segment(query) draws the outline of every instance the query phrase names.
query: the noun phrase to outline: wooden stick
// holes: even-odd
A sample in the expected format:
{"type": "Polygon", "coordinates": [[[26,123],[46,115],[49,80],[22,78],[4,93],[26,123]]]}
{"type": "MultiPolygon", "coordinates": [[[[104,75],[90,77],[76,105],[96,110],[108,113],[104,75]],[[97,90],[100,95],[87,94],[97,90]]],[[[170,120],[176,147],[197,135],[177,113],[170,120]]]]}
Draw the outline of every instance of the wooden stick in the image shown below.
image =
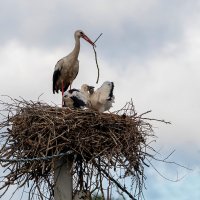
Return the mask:
{"type": "Polygon", "coordinates": [[[95,44],[99,38],[100,38],[103,33],[101,33],[94,42],[95,44]]]}
{"type": "MultiPolygon", "coordinates": [[[[93,46],[93,48],[95,55],[95,59],[98,72],[98,74],[96,84],[98,83],[99,79],[99,75],[100,71],[99,73],[99,68],[97,60],[97,54],[95,48],[95,46],[93,46]]],[[[99,38],[100,38],[103,33],[101,33],[94,42],[95,44],[99,38]]]]}
{"type": "Polygon", "coordinates": [[[97,80],[96,81],[96,85],[98,83],[99,79],[99,68],[97,60],[97,55],[94,45],[93,48],[95,55],[95,59],[98,72],[97,80]]]}

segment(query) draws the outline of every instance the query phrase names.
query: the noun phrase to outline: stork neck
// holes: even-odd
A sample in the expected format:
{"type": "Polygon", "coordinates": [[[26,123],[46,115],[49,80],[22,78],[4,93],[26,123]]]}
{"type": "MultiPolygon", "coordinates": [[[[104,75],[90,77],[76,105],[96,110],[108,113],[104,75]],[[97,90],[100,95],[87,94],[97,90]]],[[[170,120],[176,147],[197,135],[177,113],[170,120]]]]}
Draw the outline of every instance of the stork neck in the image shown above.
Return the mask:
{"type": "Polygon", "coordinates": [[[75,38],[75,46],[73,50],[73,53],[76,58],[78,58],[79,53],[80,49],[80,39],[79,38],[75,38]]]}

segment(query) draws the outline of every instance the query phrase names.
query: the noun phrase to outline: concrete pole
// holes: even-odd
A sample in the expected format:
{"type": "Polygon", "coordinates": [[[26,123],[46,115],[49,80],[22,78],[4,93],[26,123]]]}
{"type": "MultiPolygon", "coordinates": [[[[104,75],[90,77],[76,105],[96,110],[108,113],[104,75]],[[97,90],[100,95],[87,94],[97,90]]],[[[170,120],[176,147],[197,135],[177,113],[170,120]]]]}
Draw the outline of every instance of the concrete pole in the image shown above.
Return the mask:
{"type": "Polygon", "coordinates": [[[72,190],[73,192],[72,183],[72,176],[70,172],[72,166],[72,162],[69,158],[67,159],[63,159],[63,158],[55,162],[54,177],[54,181],[55,185],[54,190],[54,196],[55,200],[72,200],[72,190]]]}

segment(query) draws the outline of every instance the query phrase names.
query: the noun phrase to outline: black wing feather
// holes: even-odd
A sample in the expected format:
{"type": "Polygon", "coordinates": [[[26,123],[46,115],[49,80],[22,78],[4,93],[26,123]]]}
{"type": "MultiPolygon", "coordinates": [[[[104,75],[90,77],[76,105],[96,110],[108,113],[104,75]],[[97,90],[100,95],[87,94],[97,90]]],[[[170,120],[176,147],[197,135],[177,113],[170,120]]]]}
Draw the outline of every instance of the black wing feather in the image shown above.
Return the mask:
{"type": "Polygon", "coordinates": [[[86,106],[85,102],[75,96],[71,96],[73,97],[69,97],[73,100],[73,104],[74,108],[80,108],[84,106],[86,106]]]}
{"type": "Polygon", "coordinates": [[[60,70],[58,69],[54,71],[53,76],[53,93],[55,93],[55,90],[58,94],[58,89],[56,88],[56,84],[61,74],[60,70]]]}
{"type": "Polygon", "coordinates": [[[111,83],[111,87],[108,100],[112,100],[114,87],[114,83],[112,81],[111,83]]]}
{"type": "Polygon", "coordinates": [[[67,91],[71,94],[74,92],[80,92],[80,90],[76,89],[72,89],[67,91]]]}

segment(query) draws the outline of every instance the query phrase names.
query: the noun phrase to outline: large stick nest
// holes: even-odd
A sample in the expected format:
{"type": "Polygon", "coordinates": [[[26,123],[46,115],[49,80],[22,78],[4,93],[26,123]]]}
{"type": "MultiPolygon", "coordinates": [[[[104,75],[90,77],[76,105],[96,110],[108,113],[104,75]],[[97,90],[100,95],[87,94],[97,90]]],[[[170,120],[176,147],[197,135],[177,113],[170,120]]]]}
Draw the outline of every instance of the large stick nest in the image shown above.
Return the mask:
{"type": "Polygon", "coordinates": [[[145,157],[154,157],[146,152],[151,149],[149,141],[153,140],[154,136],[152,127],[147,118],[143,118],[143,114],[139,116],[135,111],[132,101],[128,103],[119,111],[112,113],[100,113],[90,110],[72,110],[49,105],[39,102],[30,102],[23,100],[12,100],[11,103],[0,102],[7,114],[0,124],[1,131],[0,135],[2,143],[0,151],[1,163],[7,173],[3,178],[4,183],[1,187],[2,195],[6,192],[10,185],[18,183],[18,188],[25,186],[31,181],[29,193],[29,199],[33,198],[35,193],[41,197],[37,199],[43,199],[45,194],[47,199],[53,199],[53,185],[54,187],[53,175],[54,165],[55,161],[61,157],[71,159],[73,163],[71,171],[73,175],[74,192],[77,190],[88,190],[92,193],[95,191],[104,196],[105,189],[102,183],[103,179],[107,180],[110,185],[105,188],[116,186],[119,190],[127,195],[132,199],[141,195],[145,177],[144,172],[145,157]],[[132,186],[136,189],[132,191],[120,183],[127,177],[131,177],[132,186]],[[48,187],[40,187],[44,185],[48,187]]]}

